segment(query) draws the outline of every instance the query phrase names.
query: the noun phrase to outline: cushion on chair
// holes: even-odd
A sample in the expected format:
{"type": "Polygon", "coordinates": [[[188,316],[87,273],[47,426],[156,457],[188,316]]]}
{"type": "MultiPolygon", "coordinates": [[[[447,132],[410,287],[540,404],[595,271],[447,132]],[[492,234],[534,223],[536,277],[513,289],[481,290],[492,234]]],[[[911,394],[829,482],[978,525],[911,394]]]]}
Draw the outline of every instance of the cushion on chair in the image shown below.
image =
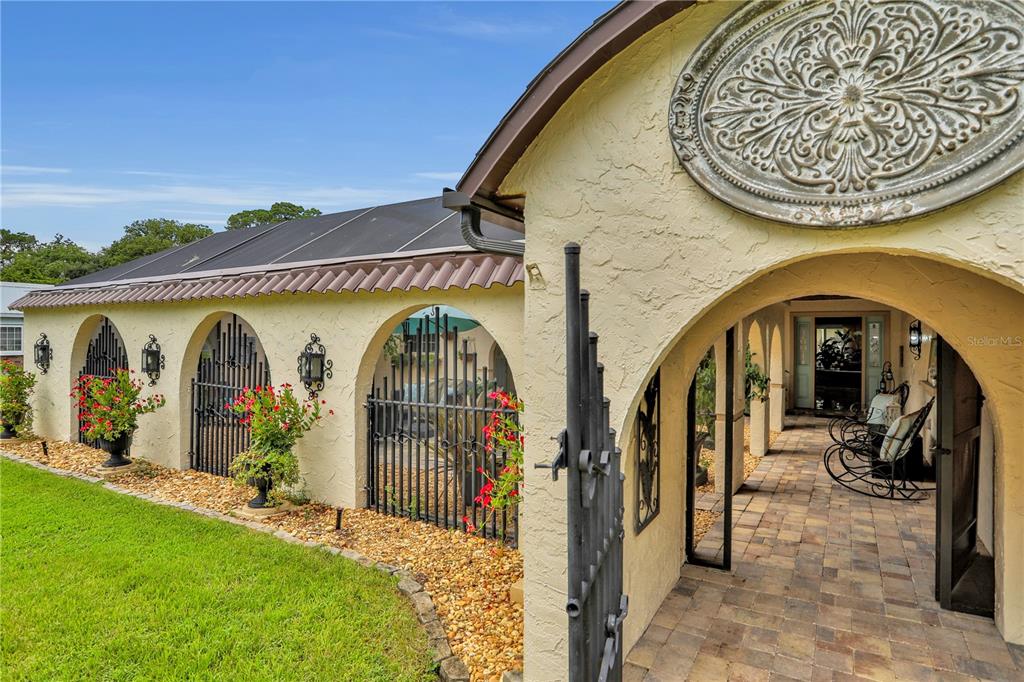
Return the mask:
{"type": "Polygon", "coordinates": [[[890,426],[883,440],[879,453],[879,459],[888,462],[894,462],[905,455],[909,451],[912,440],[908,437],[920,410],[898,417],[890,426]]]}
{"type": "Polygon", "coordinates": [[[891,409],[894,405],[898,411],[899,405],[899,393],[879,393],[871,401],[866,417],[866,423],[872,425],[887,425],[890,423],[887,416],[891,411],[891,409]]]}

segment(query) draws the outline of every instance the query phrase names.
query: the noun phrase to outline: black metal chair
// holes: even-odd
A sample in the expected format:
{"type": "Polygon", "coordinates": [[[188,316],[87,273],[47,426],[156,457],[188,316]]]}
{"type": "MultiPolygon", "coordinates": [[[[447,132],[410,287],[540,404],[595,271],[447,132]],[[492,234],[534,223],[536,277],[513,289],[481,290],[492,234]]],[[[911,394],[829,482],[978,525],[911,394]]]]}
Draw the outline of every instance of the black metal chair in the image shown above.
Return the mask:
{"type": "Polygon", "coordinates": [[[900,415],[903,415],[910,390],[908,382],[903,382],[892,391],[887,393],[881,392],[877,394],[866,410],[856,410],[851,414],[833,418],[828,425],[829,435],[836,444],[851,442],[862,443],[884,435],[890,425],[887,410],[894,400],[898,402],[900,415]]]}
{"type": "Polygon", "coordinates": [[[934,403],[933,397],[922,408],[895,421],[881,437],[852,438],[842,442],[836,442],[825,450],[824,463],[829,475],[839,484],[855,492],[884,499],[921,500],[936,488],[922,485],[908,477],[907,456],[926,421],[934,403]]]}

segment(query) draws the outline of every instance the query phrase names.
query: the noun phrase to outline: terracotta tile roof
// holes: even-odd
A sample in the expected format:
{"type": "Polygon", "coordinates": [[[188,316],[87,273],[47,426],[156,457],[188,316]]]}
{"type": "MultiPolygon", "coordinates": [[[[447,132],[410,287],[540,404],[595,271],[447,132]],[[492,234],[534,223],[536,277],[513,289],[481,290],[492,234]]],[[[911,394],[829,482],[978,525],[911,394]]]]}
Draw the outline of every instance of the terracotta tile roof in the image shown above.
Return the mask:
{"type": "Polygon", "coordinates": [[[509,286],[524,281],[524,269],[520,257],[473,252],[432,254],[413,257],[380,259],[292,268],[286,270],[223,274],[199,273],[188,279],[180,276],[152,281],[115,282],[96,286],[80,285],[33,291],[14,302],[11,307],[19,309],[61,307],[118,303],[148,303],[226,298],[238,298],[287,293],[367,292],[400,290],[467,289],[474,287],[509,286]]]}

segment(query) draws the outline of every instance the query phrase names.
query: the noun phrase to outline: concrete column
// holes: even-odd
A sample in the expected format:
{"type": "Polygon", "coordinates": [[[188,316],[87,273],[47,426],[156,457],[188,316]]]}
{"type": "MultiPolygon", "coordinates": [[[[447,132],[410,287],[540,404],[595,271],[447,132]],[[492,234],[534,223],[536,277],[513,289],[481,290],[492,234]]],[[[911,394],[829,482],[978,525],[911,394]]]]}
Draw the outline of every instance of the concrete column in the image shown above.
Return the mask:
{"type": "Polygon", "coordinates": [[[781,432],[784,427],[785,401],[785,390],[783,384],[772,381],[770,385],[769,398],[769,427],[770,431],[781,432]]]}
{"type": "MultiPolygon", "coordinates": [[[[769,393],[764,400],[753,398],[750,403],[750,450],[752,454],[759,457],[765,455],[768,449],[769,433],[768,429],[771,397],[769,388],[769,393]]],[[[749,332],[749,341],[752,354],[751,362],[758,367],[767,377],[769,365],[767,354],[766,324],[762,321],[750,325],[749,332]]]]}

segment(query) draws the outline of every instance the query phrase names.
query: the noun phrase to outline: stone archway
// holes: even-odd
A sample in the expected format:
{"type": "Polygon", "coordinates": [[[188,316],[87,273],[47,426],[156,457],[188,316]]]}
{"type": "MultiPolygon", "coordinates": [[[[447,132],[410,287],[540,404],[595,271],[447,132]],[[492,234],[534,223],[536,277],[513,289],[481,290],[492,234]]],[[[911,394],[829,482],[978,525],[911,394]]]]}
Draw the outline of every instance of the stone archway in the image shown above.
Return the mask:
{"type": "MultiPolygon", "coordinates": [[[[804,296],[823,294],[867,298],[915,315],[958,350],[983,387],[992,419],[996,452],[995,493],[997,622],[1006,640],[1019,641],[1024,635],[1024,596],[1011,589],[1013,577],[1024,571],[1024,495],[1024,460],[1012,456],[1024,442],[1024,430],[1013,416],[1024,409],[1024,400],[1018,386],[1024,378],[1024,357],[999,339],[1007,339],[1006,320],[1024,318],[1024,294],[1018,289],[962,267],[918,256],[899,256],[876,253],[836,253],[793,262],[763,271],[701,311],[683,331],[665,343],[658,362],[652,364],[652,370],[669,365],[680,368],[684,386],[697,367],[704,349],[736,322],[769,305],[804,296]],[[1007,376],[1018,377],[1017,381],[1005,381],[1007,376]]],[[[631,603],[637,619],[626,631],[627,647],[639,634],[638,629],[654,614],[645,598],[658,592],[652,584],[678,568],[679,547],[666,535],[626,537],[626,593],[641,595],[631,603]],[[644,556],[644,575],[640,574],[628,555],[644,556]]],[[[667,492],[662,505],[681,510],[682,501],[669,499],[667,492]]],[[[779,355],[781,344],[772,338],[769,351],[779,355]]],[[[647,377],[637,377],[636,390],[641,391],[647,377]]],[[[682,485],[665,485],[666,491],[682,491],[682,485]]],[[[668,578],[661,589],[667,591],[675,581],[668,578]]],[[[622,432],[631,437],[628,417],[622,432]]],[[[629,482],[625,499],[630,499],[629,482]]]]}

